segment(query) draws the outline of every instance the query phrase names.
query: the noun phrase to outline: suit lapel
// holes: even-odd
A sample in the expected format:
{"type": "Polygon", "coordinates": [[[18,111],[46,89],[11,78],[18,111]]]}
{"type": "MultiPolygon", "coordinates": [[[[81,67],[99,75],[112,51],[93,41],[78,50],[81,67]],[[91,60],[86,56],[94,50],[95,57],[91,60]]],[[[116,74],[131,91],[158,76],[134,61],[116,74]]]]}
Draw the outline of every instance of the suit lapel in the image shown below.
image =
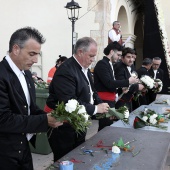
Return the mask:
{"type": "Polygon", "coordinates": [[[127,67],[126,65],[125,68],[125,72],[126,78],[129,78],[131,76],[127,67]]]}
{"type": "Polygon", "coordinates": [[[27,103],[26,98],[24,94],[24,92],[22,88],[21,84],[18,78],[11,68],[6,60],[7,59],[3,59],[4,64],[7,69],[9,70],[10,76],[10,81],[9,79],[12,89],[13,87],[15,92],[16,90],[17,95],[16,97],[23,101],[26,105],[27,103]]]}

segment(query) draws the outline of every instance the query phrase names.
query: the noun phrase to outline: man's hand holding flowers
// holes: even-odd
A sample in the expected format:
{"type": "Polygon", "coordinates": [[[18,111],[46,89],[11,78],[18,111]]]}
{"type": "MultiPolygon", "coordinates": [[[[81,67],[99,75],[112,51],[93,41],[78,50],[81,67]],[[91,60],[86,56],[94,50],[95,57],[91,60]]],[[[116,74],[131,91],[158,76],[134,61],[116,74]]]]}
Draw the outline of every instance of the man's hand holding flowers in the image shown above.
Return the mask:
{"type": "Polygon", "coordinates": [[[51,112],[51,116],[55,118],[57,120],[68,123],[74,128],[77,133],[86,132],[86,130],[91,123],[88,119],[89,119],[89,115],[88,115],[84,106],[85,105],[79,105],[78,101],[74,99],[70,99],[72,100],[68,100],[68,101],[65,105],[64,102],[63,102],[57,105],[56,109],[51,112]]]}
{"type": "Polygon", "coordinates": [[[107,113],[109,108],[109,107],[108,103],[101,103],[97,105],[97,113],[107,113]]]}
{"type": "Polygon", "coordinates": [[[48,125],[53,128],[57,128],[59,126],[63,125],[63,123],[58,121],[53,117],[52,118],[51,113],[48,113],[47,116],[48,125]]]}

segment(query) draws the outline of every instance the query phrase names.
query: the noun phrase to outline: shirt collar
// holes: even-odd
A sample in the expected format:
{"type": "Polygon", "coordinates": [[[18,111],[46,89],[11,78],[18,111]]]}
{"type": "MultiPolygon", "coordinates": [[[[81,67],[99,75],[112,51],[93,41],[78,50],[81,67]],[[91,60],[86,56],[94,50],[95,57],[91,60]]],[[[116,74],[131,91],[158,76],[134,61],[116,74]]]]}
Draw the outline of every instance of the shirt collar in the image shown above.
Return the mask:
{"type": "Polygon", "coordinates": [[[22,72],[23,74],[24,73],[25,75],[24,71],[21,71],[15,64],[12,60],[10,56],[8,55],[6,55],[5,59],[6,59],[11,68],[17,76],[18,78],[22,72]]]}
{"type": "Polygon", "coordinates": [[[88,71],[88,68],[84,68],[79,62],[73,54],[73,57],[81,67],[83,72],[84,72],[84,73],[88,71]]]}

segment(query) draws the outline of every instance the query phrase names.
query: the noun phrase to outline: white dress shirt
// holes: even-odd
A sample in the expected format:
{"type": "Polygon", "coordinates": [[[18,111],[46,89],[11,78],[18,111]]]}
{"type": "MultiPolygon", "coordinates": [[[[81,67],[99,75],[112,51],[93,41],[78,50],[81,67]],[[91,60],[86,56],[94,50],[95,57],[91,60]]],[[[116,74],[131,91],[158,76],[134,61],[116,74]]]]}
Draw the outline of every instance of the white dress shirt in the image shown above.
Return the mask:
{"type": "Polygon", "coordinates": [[[127,66],[127,68],[131,76],[131,67],[129,66],[127,66]]]}
{"type": "Polygon", "coordinates": [[[154,79],[156,79],[157,70],[153,70],[154,72],[154,79]]]}
{"type": "Polygon", "coordinates": [[[111,29],[109,32],[109,36],[108,34],[109,37],[113,42],[116,41],[118,42],[120,39],[121,35],[116,33],[114,29],[111,29]]]}
{"type": "MultiPolygon", "coordinates": [[[[87,79],[88,83],[89,83],[90,95],[90,99],[89,103],[93,105],[94,104],[93,93],[89,79],[87,74],[88,72],[88,68],[85,68],[81,66],[81,65],[75,57],[76,56],[73,56],[74,58],[81,67],[82,69],[82,71],[87,79]]],[[[93,114],[93,115],[97,113],[97,106],[95,106],[95,110],[93,114]]]]}

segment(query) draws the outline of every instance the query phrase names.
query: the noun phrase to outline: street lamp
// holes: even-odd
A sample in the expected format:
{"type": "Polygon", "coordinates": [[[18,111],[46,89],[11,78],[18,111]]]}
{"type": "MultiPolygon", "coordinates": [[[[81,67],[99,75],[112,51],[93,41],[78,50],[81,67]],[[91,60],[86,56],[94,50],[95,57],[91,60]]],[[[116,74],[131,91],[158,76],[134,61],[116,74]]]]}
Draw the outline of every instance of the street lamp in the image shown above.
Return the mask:
{"type": "Polygon", "coordinates": [[[72,55],[73,53],[74,47],[76,40],[77,37],[75,32],[74,31],[75,21],[78,20],[79,12],[79,8],[81,8],[77,2],[73,2],[75,1],[73,0],[70,2],[69,1],[65,7],[67,10],[68,19],[72,22],[72,55]]]}

